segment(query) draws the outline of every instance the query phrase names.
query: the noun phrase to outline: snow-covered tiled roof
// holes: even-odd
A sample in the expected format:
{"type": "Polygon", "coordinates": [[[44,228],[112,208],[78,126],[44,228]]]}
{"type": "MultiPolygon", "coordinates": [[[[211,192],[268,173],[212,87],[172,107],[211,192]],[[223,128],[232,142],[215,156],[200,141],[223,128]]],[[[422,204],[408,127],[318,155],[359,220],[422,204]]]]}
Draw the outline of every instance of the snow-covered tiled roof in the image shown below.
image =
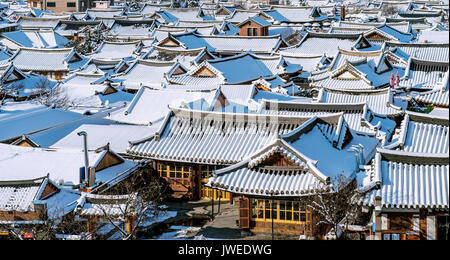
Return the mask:
{"type": "MultiPolygon", "coordinates": [[[[416,90],[430,90],[434,89],[437,85],[445,80],[446,76],[449,72],[449,62],[440,62],[432,61],[420,60],[413,58],[409,58],[408,65],[405,71],[405,76],[401,78],[400,85],[402,87],[408,88],[416,90]]],[[[448,75],[447,78],[448,81],[448,75]]]]}
{"type": "Polygon", "coordinates": [[[84,28],[99,29],[104,29],[104,25],[101,20],[93,21],[67,21],[63,20],[65,21],[60,21],[60,23],[53,29],[61,35],[66,36],[74,36],[74,34],[81,32],[84,28]]]}
{"type": "Polygon", "coordinates": [[[24,29],[28,28],[32,29],[43,28],[47,28],[54,29],[58,24],[61,19],[68,19],[70,15],[68,15],[64,17],[48,17],[42,18],[28,17],[22,16],[18,21],[18,22],[24,29]]]}
{"type": "Polygon", "coordinates": [[[421,208],[440,209],[448,209],[449,201],[449,170],[448,157],[438,157],[414,155],[410,155],[392,151],[379,150],[375,162],[375,169],[378,180],[380,180],[380,188],[375,188],[367,193],[363,202],[364,205],[374,205],[375,197],[381,197],[381,205],[385,208],[403,208],[417,209],[421,208]]]}
{"type": "Polygon", "coordinates": [[[401,126],[401,129],[399,141],[399,146],[394,149],[410,153],[431,154],[449,154],[449,118],[416,113],[414,112],[407,112],[401,126]]]}
{"type": "MultiPolygon", "coordinates": [[[[123,109],[112,112],[108,118],[112,120],[124,123],[139,125],[147,125],[152,124],[159,125],[170,111],[168,105],[178,106],[194,101],[203,99],[211,105],[212,101],[216,95],[216,91],[215,89],[207,91],[195,90],[168,90],[164,89],[158,90],[153,90],[147,87],[141,87],[130,104],[123,109]],[[152,114],[148,112],[152,110],[152,114]]],[[[150,130],[147,135],[151,134],[150,130]]]]}
{"type": "MultiPolygon", "coordinates": [[[[204,84],[208,85],[231,84],[238,84],[249,83],[260,78],[270,77],[277,73],[283,74],[285,66],[279,66],[280,62],[280,58],[276,57],[266,58],[257,56],[250,52],[245,52],[238,55],[232,56],[225,58],[217,58],[204,61],[192,69],[189,73],[168,78],[169,82],[173,83],[189,85],[204,84]],[[196,73],[205,68],[215,75],[210,76],[198,75],[196,73]],[[247,73],[240,73],[245,70],[247,73]]],[[[300,70],[299,65],[296,71],[300,70]]]]}
{"type": "Polygon", "coordinates": [[[293,55],[314,56],[323,55],[332,56],[337,52],[338,48],[346,50],[351,50],[351,49],[359,39],[360,35],[354,34],[340,34],[318,33],[308,32],[298,45],[280,50],[280,54],[293,55]]]}
{"type": "Polygon", "coordinates": [[[119,74],[114,75],[113,79],[121,80],[123,85],[128,89],[139,89],[143,85],[152,87],[157,86],[161,86],[162,82],[164,82],[164,75],[169,72],[171,68],[175,65],[176,61],[158,61],[138,59],[134,62],[133,62],[127,70],[119,74]]]}
{"type": "Polygon", "coordinates": [[[386,46],[388,50],[397,56],[402,58],[406,63],[410,57],[415,59],[432,61],[441,62],[449,62],[449,44],[439,44],[427,43],[429,44],[421,43],[401,43],[385,42],[386,46]]]}
{"type": "MultiPolygon", "coordinates": [[[[62,47],[66,46],[69,42],[66,38],[59,34],[53,31],[36,31],[20,31],[6,32],[2,33],[2,37],[3,37],[17,45],[21,47],[49,48],[53,48],[62,47]]],[[[6,41],[5,44],[10,45],[6,41]]]]}
{"type": "MultiPolygon", "coordinates": [[[[372,28],[377,27],[383,25],[383,23],[361,23],[346,21],[340,21],[337,25],[337,26],[332,28],[338,28],[342,29],[345,28],[349,28],[363,30],[369,30],[372,28]]],[[[411,27],[409,22],[405,22],[401,21],[403,22],[394,22],[386,23],[387,25],[400,31],[404,33],[411,33],[411,27]]]]}
{"type": "Polygon", "coordinates": [[[70,59],[76,55],[75,51],[71,48],[46,49],[32,48],[19,48],[16,52],[10,59],[14,64],[17,67],[22,70],[29,71],[29,70],[36,71],[68,71],[71,69],[70,64],[70,59]]]}
{"type": "MultiPolygon", "coordinates": [[[[146,139],[132,142],[128,150],[129,154],[158,160],[181,161],[209,164],[231,164],[239,162],[249,155],[261,149],[276,139],[278,135],[290,132],[309,119],[310,117],[268,115],[238,114],[213,112],[204,112],[172,108],[172,114],[168,117],[158,133],[146,139]]],[[[326,120],[336,121],[336,115],[325,116],[326,120]]]]}
{"type": "MultiPolygon", "coordinates": [[[[283,135],[277,140],[249,156],[237,164],[215,171],[214,176],[210,178],[208,186],[231,192],[240,194],[264,196],[303,196],[312,194],[320,190],[326,190],[332,178],[336,177],[336,171],[350,177],[357,169],[353,152],[339,148],[339,142],[330,142],[329,138],[340,131],[342,135],[347,131],[340,127],[341,123],[334,125],[322,121],[314,116],[289,134],[283,135]],[[263,164],[266,160],[277,153],[291,163],[289,166],[276,166],[263,164]],[[313,144],[317,149],[311,149],[313,144]]],[[[355,141],[364,144],[365,152],[372,153],[377,143],[360,139],[355,141]]],[[[346,136],[349,138],[343,146],[350,146],[356,143],[351,136],[346,136]]]]}
{"type": "Polygon", "coordinates": [[[448,87],[445,89],[437,89],[421,93],[414,97],[415,100],[427,104],[432,104],[439,107],[449,107],[449,91],[448,87]]]}
{"type": "Polygon", "coordinates": [[[112,125],[83,124],[71,132],[51,146],[51,148],[78,149],[83,149],[83,144],[80,140],[80,137],[76,134],[79,132],[84,131],[88,133],[88,137],[87,137],[89,145],[93,147],[101,147],[108,143],[110,148],[116,152],[124,155],[129,144],[128,141],[137,139],[153,133],[159,128],[155,127],[139,126],[132,125],[118,124],[112,125]],[[106,136],[105,133],[109,133],[106,136]]]}
{"type": "Polygon", "coordinates": [[[367,106],[366,103],[360,103],[350,104],[346,103],[342,104],[336,103],[308,103],[283,101],[262,100],[263,105],[260,113],[286,115],[309,116],[325,114],[330,114],[342,112],[346,122],[347,122],[352,130],[361,133],[373,135],[379,130],[385,133],[388,139],[393,132],[396,125],[393,120],[373,114],[367,106]]]}
{"type": "Polygon", "coordinates": [[[40,199],[36,197],[41,189],[44,181],[45,177],[41,177],[36,179],[31,180],[17,181],[0,181],[0,211],[14,211],[25,212],[29,211],[33,209],[33,200],[40,199]]]}
{"type": "Polygon", "coordinates": [[[134,214],[134,207],[132,202],[136,200],[136,196],[134,194],[124,195],[100,195],[88,193],[82,193],[80,198],[77,201],[75,212],[81,216],[85,217],[88,216],[98,216],[121,217],[129,216],[134,214]]]}
{"type": "Polygon", "coordinates": [[[277,51],[281,44],[281,39],[280,35],[270,36],[260,36],[256,37],[252,36],[232,36],[210,35],[201,35],[194,31],[169,35],[170,38],[180,43],[180,47],[187,49],[195,49],[207,47],[208,51],[230,54],[237,54],[246,51],[252,51],[256,53],[260,53],[269,54],[277,51]]]}
{"type": "Polygon", "coordinates": [[[347,103],[351,104],[358,103],[367,103],[370,109],[374,112],[378,114],[387,115],[398,115],[402,113],[406,106],[406,104],[397,104],[393,98],[393,95],[390,88],[386,88],[377,90],[358,90],[360,91],[352,90],[334,90],[322,88],[320,91],[317,101],[325,103],[347,103]]]}
{"type": "Polygon", "coordinates": [[[137,21],[134,20],[116,19],[112,25],[108,33],[109,35],[128,36],[149,36],[151,32],[155,26],[155,21],[152,19],[139,20],[137,21]]]}
{"type": "Polygon", "coordinates": [[[125,42],[111,42],[105,41],[97,48],[96,53],[92,55],[93,58],[98,59],[112,60],[117,59],[121,59],[131,57],[134,55],[137,48],[140,43],[140,41],[125,42]]]}
{"type": "MultiPolygon", "coordinates": [[[[0,180],[24,180],[37,178],[49,174],[49,178],[54,181],[64,180],[64,183],[75,185],[80,183],[79,172],[80,167],[84,167],[84,154],[83,149],[52,149],[34,148],[11,145],[0,144],[0,168],[7,169],[0,173],[0,180]]],[[[122,173],[134,168],[138,163],[122,159],[123,162],[101,170],[96,172],[96,180],[100,182],[105,182],[110,180],[122,173]]],[[[90,166],[95,167],[102,159],[107,151],[100,152],[88,152],[90,166]]],[[[99,147],[92,147],[93,150],[99,147]]]]}
{"type": "Polygon", "coordinates": [[[242,168],[234,167],[233,171],[229,170],[230,172],[213,177],[211,177],[207,186],[230,192],[248,195],[286,197],[294,196],[295,197],[309,195],[319,190],[326,189],[326,184],[324,183],[313,174],[302,168],[297,168],[293,167],[284,169],[268,168],[261,167],[257,168],[248,168],[245,164],[242,168]]]}
{"type": "Polygon", "coordinates": [[[0,112],[0,130],[0,140],[7,140],[19,137],[24,134],[30,134],[41,130],[50,128],[82,118],[83,115],[65,110],[56,108],[54,109],[43,106],[35,106],[35,107],[17,111],[9,110],[6,108],[0,112]]]}

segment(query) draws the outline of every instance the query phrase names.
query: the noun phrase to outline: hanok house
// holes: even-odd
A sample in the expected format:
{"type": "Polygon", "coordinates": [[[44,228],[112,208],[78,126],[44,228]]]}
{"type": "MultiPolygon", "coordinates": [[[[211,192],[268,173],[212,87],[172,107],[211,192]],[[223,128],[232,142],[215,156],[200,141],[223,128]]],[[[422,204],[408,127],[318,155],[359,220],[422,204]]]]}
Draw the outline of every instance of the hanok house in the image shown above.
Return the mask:
{"type": "MultiPolygon", "coordinates": [[[[0,172],[0,180],[10,180],[11,175],[18,179],[32,179],[48,173],[51,179],[68,187],[81,188],[88,190],[100,185],[107,183],[111,185],[121,176],[123,177],[133,173],[138,168],[138,163],[125,159],[113,151],[109,149],[109,146],[101,147],[93,151],[88,151],[86,156],[84,152],[77,149],[50,149],[12,145],[0,144],[0,168],[8,170],[0,172]],[[11,154],[16,154],[12,158],[11,154]]],[[[80,137],[80,143],[84,142],[80,137]]]]}
{"type": "Polygon", "coordinates": [[[367,174],[365,187],[368,191],[362,205],[369,207],[373,210],[371,221],[374,225],[375,239],[380,240],[448,240],[449,226],[449,172],[448,149],[446,154],[431,154],[411,153],[393,150],[379,149],[375,159],[373,169],[367,174]]]}
{"type": "Polygon", "coordinates": [[[294,115],[300,116],[332,114],[343,112],[343,115],[350,128],[353,133],[361,135],[374,136],[385,138],[389,140],[394,132],[396,125],[395,121],[387,116],[375,113],[374,114],[365,102],[352,104],[346,103],[316,103],[292,101],[286,101],[266,100],[261,100],[262,106],[259,112],[265,114],[294,115]]]}
{"type": "Polygon", "coordinates": [[[449,164],[448,160],[449,154],[449,118],[410,112],[407,112],[401,126],[400,133],[394,137],[395,142],[386,146],[378,152],[372,171],[367,174],[365,187],[368,192],[364,205],[375,207],[375,214],[372,220],[377,225],[375,232],[378,239],[445,239],[445,227],[448,235],[448,203],[449,193],[448,184],[449,164]]]}
{"type": "Polygon", "coordinates": [[[442,82],[436,84],[434,88],[432,90],[420,93],[412,98],[421,105],[433,105],[434,107],[441,108],[449,108],[449,71],[447,71],[442,82]]]}
{"type": "Polygon", "coordinates": [[[33,98],[47,91],[57,83],[54,81],[48,80],[44,77],[40,75],[33,73],[25,73],[16,67],[12,63],[4,67],[0,65],[0,82],[2,86],[0,88],[0,99],[5,98],[12,98],[16,101],[22,101],[31,98],[33,98]],[[45,82],[48,84],[41,84],[45,82]]]}
{"type": "Polygon", "coordinates": [[[89,30],[94,30],[103,31],[107,29],[106,25],[100,20],[92,21],[77,21],[61,20],[55,28],[54,31],[65,37],[70,40],[76,41],[77,40],[83,41],[86,37],[86,32],[89,30]]]}
{"type": "Polygon", "coordinates": [[[239,35],[242,36],[268,36],[269,34],[269,28],[271,24],[271,23],[258,16],[253,16],[255,17],[250,17],[246,20],[238,24],[237,26],[239,29],[239,35]]]}
{"type": "MultiPolygon", "coordinates": [[[[157,132],[153,135],[138,141],[130,142],[130,146],[127,150],[129,155],[138,158],[148,158],[153,160],[153,165],[160,175],[170,183],[173,190],[191,199],[208,198],[217,199],[220,192],[203,185],[207,183],[214,170],[240,162],[245,158],[263,148],[277,138],[278,134],[287,134],[312,117],[247,114],[208,112],[171,108],[170,112],[157,132]]],[[[222,198],[229,199],[231,194],[226,193],[222,198]]]]}
{"type": "MultiPolygon", "coordinates": [[[[47,210],[46,205],[41,202],[59,192],[59,189],[47,176],[34,179],[26,180],[4,180],[0,181],[0,226],[7,227],[12,227],[16,226],[22,228],[32,228],[43,224],[47,217],[47,210]]],[[[8,229],[8,231],[1,235],[13,236],[8,229]]]]}
{"type": "Polygon", "coordinates": [[[330,185],[335,184],[337,175],[341,174],[352,180],[359,169],[373,157],[378,142],[375,138],[357,136],[351,133],[341,113],[326,117],[313,117],[289,133],[279,135],[261,149],[251,154],[239,162],[230,166],[213,172],[213,176],[209,180],[207,186],[231,193],[235,196],[239,196],[239,227],[258,232],[304,235],[308,237],[322,237],[330,228],[318,225],[319,215],[311,210],[307,201],[301,199],[312,195],[331,191],[330,185]],[[355,153],[350,148],[360,145],[364,147],[355,153]]]}
{"type": "Polygon", "coordinates": [[[81,221],[86,223],[86,230],[90,235],[90,239],[102,238],[106,238],[101,236],[100,228],[105,225],[109,225],[113,222],[113,229],[110,233],[114,232],[114,229],[120,228],[125,233],[129,235],[134,228],[136,217],[135,206],[133,202],[136,198],[133,194],[127,195],[100,195],[88,193],[82,193],[81,197],[76,202],[75,212],[79,217],[81,221]]]}
{"type": "Polygon", "coordinates": [[[168,37],[158,42],[156,46],[178,49],[197,49],[206,47],[208,51],[209,51],[215,55],[219,55],[223,57],[239,54],[245,51],[251,51],[257,54],[266,54],[268,55],[279,50],[279,49],[287,46],[282,40],[280,35],[255,37],[251,36],[233,36],[201,35],[194,31],[189,32],[179,33],[170,33],[169,31],[168,37]]]}
{"type": "Polygon", "coordinates": [[[89,60],[79,54],[71,48],[46,49],[30,48],[19,48],[13,56],[8,60],[14,63],[15,66],[25,72],[32,71],[56,80],[60,80],[68,74],[69,72],[79,68],[89,60]]]}
{"type": "Polygon", "coordinates": [[[405,71],[404,77],[401,78],[400,82],[399,87],[405,88],[409,90],[416,91],[425,91],[434,89],[438,85],[445,85],[448,80],[449,66],[449,62],[440,62],[434,61],[420,60],[410,57],[405,71]]]}

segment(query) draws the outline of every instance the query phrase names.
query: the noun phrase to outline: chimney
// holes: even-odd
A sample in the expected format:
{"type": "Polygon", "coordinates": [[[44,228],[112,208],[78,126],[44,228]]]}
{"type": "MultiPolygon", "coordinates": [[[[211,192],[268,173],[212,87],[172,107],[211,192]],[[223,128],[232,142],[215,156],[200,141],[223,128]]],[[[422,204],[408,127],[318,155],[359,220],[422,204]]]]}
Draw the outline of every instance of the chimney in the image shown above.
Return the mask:
{"type": "Polygon", "coordinates": [[[345,21],[345,17],[346,15],[345,10],[345,6],[341,5],[343,6],[340,6],[340,10],[341,16],[340,14],[341,21],[345,21]]]}
{"type": "Polygon", "coordinates": [[[87,133],[84,131],[82,131],[77,133],[78,136],[83,136],[84,142],[84,159],[85,163],[84,170],[84,176],[83,180],[80,177],[80,181],[82,181],[86,180],[88,178],[86,178],[89,173],[89,163],[87,143],[87,133]]]}

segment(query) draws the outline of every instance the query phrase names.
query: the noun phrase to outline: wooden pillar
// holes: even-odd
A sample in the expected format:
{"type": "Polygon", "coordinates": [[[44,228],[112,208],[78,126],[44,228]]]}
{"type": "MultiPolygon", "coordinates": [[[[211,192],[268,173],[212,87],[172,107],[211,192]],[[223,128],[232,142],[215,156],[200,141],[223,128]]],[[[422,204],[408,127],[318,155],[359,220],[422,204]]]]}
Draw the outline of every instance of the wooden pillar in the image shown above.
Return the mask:
{"type": "Polygon", "coordinates": [[[375,208],[373,218],[375,222],[375,240],[382,240],[382,232],[381,209],[381,197],[377,196],[375,199],[375,208]]]}
{"type": "Polygon", "coordinates": [[[220,207],[221,201],[222,191],[221,190],[217,191],[219,192],[218,207],[218,215],[220,212],[220,207]]]}
{"type": "Polygon", "coordinates": [[[274,240],[274,226],[273,211],[274,200],[272,196],[271,201],[270,211],[271,217],[271,226],[272,240],[274,240]]]}
{"type": "Polygon", "coordinates": [[[201,192],[201,182],[199,166],[197,165],[191,165],[191,174],[189,180],[189,187],[191,191],[192,195],[191,196],[192,199],[199,199],[201,192]]]}
{"type": "Polygon", "coordinates": [[[213,219],[214,215],[214,196],[212,196],[212,201],[211,199],[212,205],[211,216],[213,219]]]}
{"type": "Polygon", "coordinates": [[[427,240],[427,210],[425,209],[420,209],[419,214],[419,218],[420,236],[420,240],[427,240]]]}

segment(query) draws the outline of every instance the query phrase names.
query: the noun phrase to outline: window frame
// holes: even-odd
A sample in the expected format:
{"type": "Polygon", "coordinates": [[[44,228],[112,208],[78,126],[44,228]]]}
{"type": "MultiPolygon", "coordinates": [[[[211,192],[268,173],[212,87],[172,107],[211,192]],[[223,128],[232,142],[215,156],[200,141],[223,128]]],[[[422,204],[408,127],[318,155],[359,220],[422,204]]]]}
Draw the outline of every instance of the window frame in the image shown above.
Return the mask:
{"type": "Polygon", "coordinates": [[[270,214],[272,211],[274,216],[273,221],[277,223],[284,223],[295,224],[308,225],[311,220],[311,212],[304,207],[300,201],[282,200],[273,200],[274,205],[271,206],[272,200],[268,199],[259,199],[251,198],[251,212],[252,210],[251,219],[252,221],[263,222],[271,222],[272,220],[270,214]],[[283,210],[282,204],[285,205],[283,210]],[[285,216],[282,218],[283,214],[285,216]]]}

